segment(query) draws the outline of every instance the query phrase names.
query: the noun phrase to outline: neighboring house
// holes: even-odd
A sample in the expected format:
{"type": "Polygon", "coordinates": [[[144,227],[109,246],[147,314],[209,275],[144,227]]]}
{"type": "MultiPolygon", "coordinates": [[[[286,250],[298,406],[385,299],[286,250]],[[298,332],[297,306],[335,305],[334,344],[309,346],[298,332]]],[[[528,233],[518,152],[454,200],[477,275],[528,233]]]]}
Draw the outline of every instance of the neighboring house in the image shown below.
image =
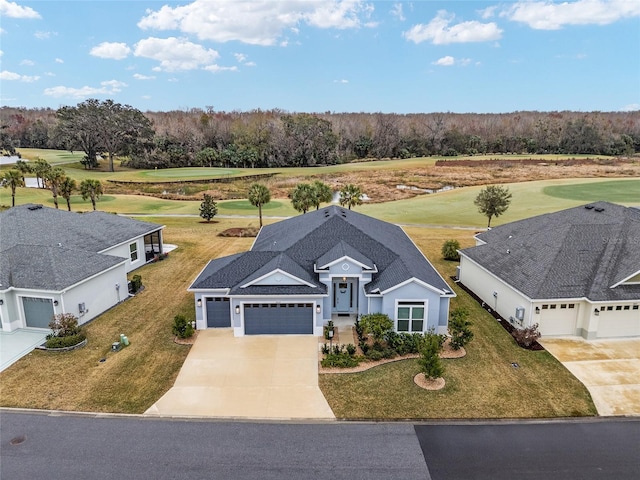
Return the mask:
{"type": "Polygon", "coordinates": [[[307,334],[322,335],[324,324],[338,316],[354,317],[359,314],[384,313],[393,319],[396,331],[423,332],[432,329],[442,334],[447,331],[450,298],[456,295],[400,227],[339,207],[331,206],[263,227],[259,233],[250,251],[210,261],[188,289],[195,294],[197,328],[220,327],[233,327],[235,336],[247,334],[307,334]]]}
{"type": "Polygon", "coordinates": [[[476,235],[477,246],[460,251],[461,258],[458,276],[460,282],[472,291],[491,308],[518,328],[537,324],[543,336],[578,335],[587,339],[640,336],[640,210],[605,202],[597,202],[586,205],[510,223],[476,235]]]}
{"type": "Polygon", "coordinates": [[[28,327],[47,328],[54,314],[71,313],[77,316],[82,325],[126,298],[128,294],[127,273],[141,266],[163,252],[162,235],[163,226],[97,211],[81,214],[30,204],[10,208],[0,213],[0,323],[2,330],[7,331],[28,327]]]}

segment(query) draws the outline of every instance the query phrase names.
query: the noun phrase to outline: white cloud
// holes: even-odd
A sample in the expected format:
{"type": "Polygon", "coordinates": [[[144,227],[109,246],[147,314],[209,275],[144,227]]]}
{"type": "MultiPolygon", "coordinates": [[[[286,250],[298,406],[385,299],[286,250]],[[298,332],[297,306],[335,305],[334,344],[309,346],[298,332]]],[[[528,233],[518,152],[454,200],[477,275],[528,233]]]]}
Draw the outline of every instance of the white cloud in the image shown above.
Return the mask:
{"type": "Polygon", "coordinates": [[[488,23],[483,23],[476,21],[467,21],[449,26],[455,17],[445,11],[441,10],[433,20],[427,24],[418,24],[402,34],[405,38],[418,44],[428,40],[437,45],[456,43],[483,42],[501,39],[502,31],[494,22],[488,23]]]}
{"type": "MultiPolygon", "coordinates": [[[[457,59],[451,56],[445,56],[431,63],[437,66],[452,66],[456,65],[461,66],[469,66],[473,61],[469,58],[461,58],[457,59]]],[[[480,65],[477,62],[476,65],[480,65]]]]}
{"type": "Polygon", "coordinates": [[[283,44],[282,31],[294,29],[302,22],[320,28],[359,28],[364,20],[368,19],[374,7],[361,0],[281,0],[277,1],[267,0],[240,1],[234,0],[219,0],[215,2],[204,0],[195,0],[190,4],[174,7],[165,5],[158,10],[147,10],[146,15],[137,23],[141,29],[176,30],[191,35],[195,35],[202,40],[211,40],[219,42],[238,41],[249,44],[265,46],[283,44]]]}
{"type": "Polygon", "coordinates": [[[432,63],[435,65],[442,66],[451,66],[455,64],[455,58],[451,56],[445,56],[432,63]]]}
{"type": "Polygon", "coordinates": [[[209,71],[215,73],[223,71],[236,71],[238,70],[237,66],[225,67],[217,65],[213,64],[215,65],[209,65],[203,68],[203,70],[209,71]]]}
{"type": "Polygon", "coordinates": [[[239,53],[234,53],[234,56],[239,63],[243,63],[246,61],[247,57],[245,54],[239,53]]]}
{"type": "Polygon", "coordinates": [[[480,16],[481,18],[486,19],[491,18],[496,15],[497,6],[490,6],[477,12],[480,16]]]}
{"type": "Polygon", "coordinates": [[[631,112],[636,111],[640,111],[640,104],[638,103],[634,103],[623,106],[620,110],[621,111],[631,112]]]}
{"type": "Polygon", "coordinates": [[[20,65],[29,66],[34,66],[35,64],[36,63],[31,60],[27,59],[25,59],[20,62],[20,65]]]}
{"type": "Polygon", "coordinates": [[[96,87],[84,86],[79,88],[60,86],[45,89],[43,94],[57,98],[62,97],[70,97],[75,99],[88,98],[92,96],[105,95],[110,95],[121,92],[121,87],[127,86],[125,83],[115,80],[101,82],[101,87],[96,87]]]}
{"type": "Polygon", "coordinates": [[[98,45],[94,47],[90,50],[90,54],[97,57],[111,59],[120,60],[125,58],[131,53],[131,49],[127,45],[126,43],[106,42],[103,42],[98,45]]]}
{"type": "Polygon", "coordinates": [[[334,83],[344,84],[348,84],[349,82],[349,81],[345,79],[342,79],[338,80],[334,80],[334,83]]]}
{"type": "Polygon", "coordinates": [[[395,3],[392,8],[390,12],[391,15],[395,17],[399,20],[402,21],[406,20],[406,17],[404,16],[403,9],[403,4],[401,3],[395,3]]]}
{"type": "Polygon", "coordinates": [[[213,64],[213,63],[219,56],[218,52],[212,49],[206,49],[200,45],[191,42],[184,38],[179,38],[171,37],[164,39],[152,37],[139,41],[135,46],[134,56],[149,58],[160,62],[160,66],[153,69],[156,71],[167,71],[190,70],[196,69],[213,64]]]}
{"type": "Polygon", "coordinates": [[[34,35],[37,39],[44,40],[51,38],[51,36],[54,36],[58,34],[56,32],[42,31],[38,31],[34,33],[34,35]]]}
{"type": "Polygon", "coordinates": [[[1,49],[0,52],[0,57],[4,55],[4,53],[1,49]]]}
{"type": "Polygon", "coordinates": [[[155,76],[148,76],[136,73],[133,76],[134,79],[139,80],[152,80],[156,78],[155,76]]]}
{"type": "Polygon", "coordinates": [[[40,14],[36,11],[29,7],[21,6],[14,2],[10,2],[6,0],[0,0],[0,14],[7,17],[15,18],[37,19],[41,18],[40,14]]]}
{"type": "Polygon", "coordinates": [[[33,76],[21,75],[14,72],[10,72],[5,70],[5,71],[0,72],[0,80],[13,81],[19,81],[27,83],[31,83],[36,81],[41,78],[38,76],[33,76]]]}
{"type": "Polygon", "coordinates": [[[622,19],[640,16],[640,3],[636,0],[578,0],[573,2],[553,3],[546,1],[520,1],[504,10],[500,15],[514,21],[524,23],[533,29],[550,30],[556,30],[568,25],[607,25],[622,19]]]}
{"type": "Polygon", "coordinates": [[[64,62],[64,60],[60,58],[56,58],[55,61],[55,63],[63,64],[64,62]]]}

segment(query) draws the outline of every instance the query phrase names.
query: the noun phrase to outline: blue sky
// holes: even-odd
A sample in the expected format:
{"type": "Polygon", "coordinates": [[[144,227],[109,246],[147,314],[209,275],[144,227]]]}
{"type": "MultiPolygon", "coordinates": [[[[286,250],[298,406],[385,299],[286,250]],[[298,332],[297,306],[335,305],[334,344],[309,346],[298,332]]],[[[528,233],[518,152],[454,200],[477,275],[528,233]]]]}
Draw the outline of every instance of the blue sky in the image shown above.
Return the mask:
{"type": "Polygon", "coordinates": [[[151,0],[105,1],[0,1],[0,105],[53,108],[74,105],[88,98],[110,99],[139,109],[157,111],[210,107],[226,111],[276,108],[291,112],[393,112],[400,113],[457,112],[511,112],[521,110],[627,111],[640,109],[640,0],[492,1],[236,0],[155,1],[151,0]]]}

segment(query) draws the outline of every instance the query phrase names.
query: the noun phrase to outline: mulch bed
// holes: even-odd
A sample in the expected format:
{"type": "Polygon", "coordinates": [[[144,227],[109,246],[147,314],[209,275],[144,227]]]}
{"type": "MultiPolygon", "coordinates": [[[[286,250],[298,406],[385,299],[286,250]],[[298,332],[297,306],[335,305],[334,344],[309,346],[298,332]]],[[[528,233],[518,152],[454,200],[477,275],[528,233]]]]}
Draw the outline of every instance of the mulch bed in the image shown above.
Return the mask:
{"type": "Polygon", "coordinates": [[[253,227],[241,228],[230,228],[218,234],[219,236],[224,237],[241,237],[239,238],[248,237],[256,237],[259,229],[253,227]]]}
{"type": "Polygon", "coordinates": [[[193,335],[191,337],[185,338],[179,338],[177,335],[174,339],[174,343],[181,345],[193,345],[195,342],[197,338],[198,334],[198,330],[195,330],[193,335]]]}

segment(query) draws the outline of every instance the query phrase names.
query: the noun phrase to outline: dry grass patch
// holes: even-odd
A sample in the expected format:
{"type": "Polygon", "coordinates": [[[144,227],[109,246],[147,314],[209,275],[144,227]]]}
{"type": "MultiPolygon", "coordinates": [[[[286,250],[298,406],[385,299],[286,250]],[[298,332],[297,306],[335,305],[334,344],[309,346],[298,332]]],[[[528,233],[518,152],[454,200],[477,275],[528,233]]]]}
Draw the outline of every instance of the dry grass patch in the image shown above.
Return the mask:
{"type": "Polygon", "coordinates": [[[142,413],[171,387],[190,347],[174,343],[171,328],[174,316],[180,313],[194,319],[193,296],[185,290],[209,259],[249,249],[253,238],[220,238],[216,235],[225,228],[242,225],[243,220],[222,220],[216,225],[201,225],[197,219],[163,219],[156,222],[167,224],[163,237],[167,243],[177,244],[179,248],[170,254],[166,260],[150,264],[134,272],[142,276],[145,289],[135,297],[117,306],[85,326],[89,341],[86,348],[67,353],[52,353],[36,351],[22,359],[0,374],[0,406],[105,412],[142,413]],[[131,344],[118,352],[111,352],[111,343],[118,340],[121,332],[127,335],[131,344]]]}

